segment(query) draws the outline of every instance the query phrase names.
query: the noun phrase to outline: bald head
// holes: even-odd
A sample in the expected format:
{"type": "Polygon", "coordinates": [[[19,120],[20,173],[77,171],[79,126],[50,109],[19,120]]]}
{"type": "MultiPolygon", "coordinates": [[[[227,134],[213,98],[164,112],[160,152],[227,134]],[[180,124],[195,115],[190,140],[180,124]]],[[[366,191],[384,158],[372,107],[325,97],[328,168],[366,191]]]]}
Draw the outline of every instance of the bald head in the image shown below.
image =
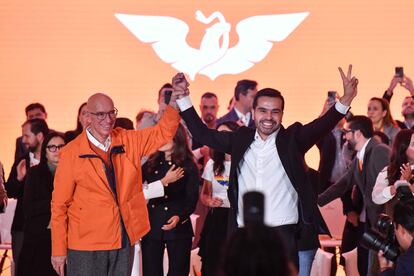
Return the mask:
{"type": "Polygon", "coordinates": [[[110,109],[111,111],[114,107],[114,104],[112,100],[108,95],[101,93],[96,93],[89,97],[88,101],[87,102],[87,107],[88,111],[92,112],[96,112],[96,111],[101,109],[105,106],[106,107],[111,107],[110,109]]]}
{"type": "Polygon", "coordinates": [[[114,106],[112,99],[108,96],[102,93],[98,93],[93,95],[88,99],[87,104],[87,109],[89,114],[90,128],[91,133],[96,139],[102,143],[109,137],[114,126],[115,121],[117,113],[117,111],[114,106]]]}

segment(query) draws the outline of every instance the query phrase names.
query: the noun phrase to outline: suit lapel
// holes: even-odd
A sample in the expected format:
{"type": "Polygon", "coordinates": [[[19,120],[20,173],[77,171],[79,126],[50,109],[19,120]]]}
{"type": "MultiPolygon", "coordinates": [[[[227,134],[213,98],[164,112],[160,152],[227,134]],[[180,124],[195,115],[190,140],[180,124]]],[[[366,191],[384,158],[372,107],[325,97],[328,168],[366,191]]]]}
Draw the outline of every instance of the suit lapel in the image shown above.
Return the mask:
{"type": "Polygon", "coordinates": [[[290,180],[290,181],[296,190],[298,190],[298,188],[296,185],[296,181],[294,181],[294,170],[291,169],[289,159],[289,142],[287,137],[286,136],[286,131],[285,129],[282,125],[276,137],[276,148],[283,167],[285,170],[290,180]]]}
{"type": "Polygon", "coordinates": [[[368,143],[364,154],[362,170],[362,178],[364,181],[366,180],[368,167],[370,161],[370,157],[372,152],[373,147],[378,143],[373,139],[371,139],[368,143]]]}
{"type": "Polygon", "coordinates": [[[238,121],[239,119],[239,118],[234,108],[232,108],[229,114],[230,121],[231,120],[238,121]]]}
{"type": "Polygon", "coordinates": [[[231,176],[230,174],[231,184],[230,189],[233,191],[232,196],[237,208],[238,192],[238,181],[237,177],[240,172],[240,169],[243,163],[243,158],[245,153],[248,149],[254,140],[255,130],[250,128],[245,127],[241,127],[238,131],[236,136],[235,134],[236,139],[233,143],[232,155],[231,170],[231,176]]]}

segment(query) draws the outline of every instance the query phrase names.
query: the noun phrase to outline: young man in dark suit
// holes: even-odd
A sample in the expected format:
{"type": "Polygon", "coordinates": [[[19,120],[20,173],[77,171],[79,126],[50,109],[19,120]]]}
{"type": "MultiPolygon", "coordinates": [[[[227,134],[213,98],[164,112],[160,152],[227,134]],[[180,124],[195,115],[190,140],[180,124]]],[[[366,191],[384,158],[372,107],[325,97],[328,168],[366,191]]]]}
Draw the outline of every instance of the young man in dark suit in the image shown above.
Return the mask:
{"type": "Polygon", "coordinates": [[[317,225],[316,217],[320,214],[312,194],[312,190],[306,172],[304,154],[324,135],[329,132],[346,113],[353,99],[357,93],[357,79],[351,75],[352,66],[349,67],[347,76],[340,70],[344,86],[344,94],[336,105],[323,116],[306,125],[296,123],[285,129],[281,124],[283,116],[284,100],[280,92],[270,88],[263,89],[255,96],[253,104],[253,116],[257,130],[242,126],[237,132],[220,132],[209,129],[203,124],[192,105],[188,97],[183,97],[177,101],[181,111],[181,116],[185,121],[194,139],[212,148],[232,155],[232,161],[230,173],[230,182],[228,194],[231,205],[229,220],[229,229],[235,229],[243,226],[242,207],[242,197],[244,193],[254,190],[264,193],[265,197],[265,215],[264,222],[269,226],[277,228],[287,244],[291,259],[297,266],[298,260],[296,241],[298,225],[317,225]]]}
{"type": "Polygon", "coordinates": [[[226,121],[234,121],[242,125],[249,127],[254,128],[255,126],[254,120],[252,116],[252,108],[253,100],[257,92],[257,83],[256,81],[244,79],[237,82],[235,89],[234,94],[235,103],[233,108],[226,114],[217,120],[217,125],[218,125],[226,121]]]}

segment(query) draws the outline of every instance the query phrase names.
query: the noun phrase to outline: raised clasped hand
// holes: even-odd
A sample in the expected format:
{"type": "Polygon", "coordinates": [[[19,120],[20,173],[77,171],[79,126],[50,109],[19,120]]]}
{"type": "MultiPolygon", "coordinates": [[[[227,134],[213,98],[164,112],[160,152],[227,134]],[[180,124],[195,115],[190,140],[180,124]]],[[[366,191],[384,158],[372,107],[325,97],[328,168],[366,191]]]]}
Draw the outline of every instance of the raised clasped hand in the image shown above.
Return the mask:
{"type": "Polygon", "coordinates": [[[172,80],[173,92],[172,96],[173,95],[172,99],[175,98],[175,99],[184,97],[185,96],[189,95],[189,88],[188,90],[189,84],[185,77],[184,73],[177,73],[173,78],[172,80]]]}

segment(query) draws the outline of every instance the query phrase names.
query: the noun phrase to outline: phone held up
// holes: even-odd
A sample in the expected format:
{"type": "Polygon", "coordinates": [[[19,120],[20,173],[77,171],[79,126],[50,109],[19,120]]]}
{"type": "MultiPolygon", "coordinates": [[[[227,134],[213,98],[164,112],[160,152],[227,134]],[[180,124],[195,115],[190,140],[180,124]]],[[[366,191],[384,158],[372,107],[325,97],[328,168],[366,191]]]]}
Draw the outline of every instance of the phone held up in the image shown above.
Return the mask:
{"type": "Polygon", "coordinates": [[[332,105],[336,102],[337,92],[335,91],[328,91],[328,102],[331,106],[332,105]]]}
{"type": "Polygon", "coordinates": [[[404,76],[404,72],[403,67],[395,67],[395,75],[400,78],[403,78],[404,76]]]}
{"type": "Polygon", "coordinates": [[[164,93],[164,100],[165,104],[167,104],[168,105],[171,99],[171,96],[173,91],[171,90],[165,90],[164,93]]]}

